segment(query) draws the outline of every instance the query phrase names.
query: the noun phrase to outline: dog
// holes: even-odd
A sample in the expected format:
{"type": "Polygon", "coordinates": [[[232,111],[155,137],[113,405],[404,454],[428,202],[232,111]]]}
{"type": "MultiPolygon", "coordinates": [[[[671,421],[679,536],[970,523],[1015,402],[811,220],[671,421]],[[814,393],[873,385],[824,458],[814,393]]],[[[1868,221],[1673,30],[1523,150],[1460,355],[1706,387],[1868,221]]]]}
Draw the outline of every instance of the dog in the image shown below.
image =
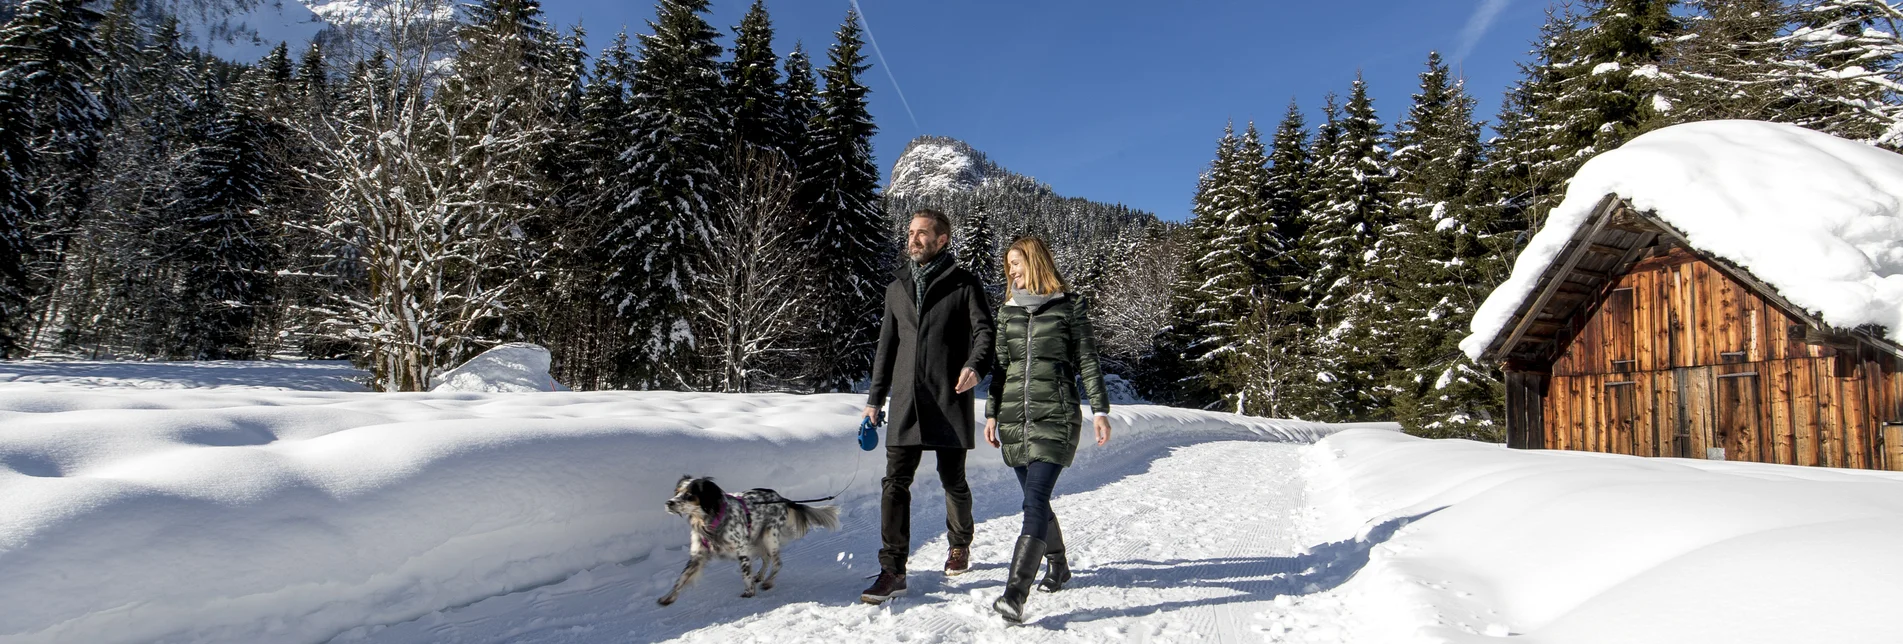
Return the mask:
{"type": "Polygon", "coordinates": [[[681,591],[695,580],[709,561],[716,559],[737,559],[746,586],[740,597],[749,598],[756,596],[756,590],[770,590],[781,567],[780,548],[783,542],[803,537],[814,525],[838,530],[838,506],[810,506],[787,500],[772,489],[754,489],[738,494],[727,494],[711,479],[684,475],[677,483],[672,497],[664,503],[667,511],[687,519],[690,525],[689,560],[670,592],[657,601],[662,607],[673,603],[681,591]],[[760,565],[757,572],[751,569],[755,559],[760,565]]]}

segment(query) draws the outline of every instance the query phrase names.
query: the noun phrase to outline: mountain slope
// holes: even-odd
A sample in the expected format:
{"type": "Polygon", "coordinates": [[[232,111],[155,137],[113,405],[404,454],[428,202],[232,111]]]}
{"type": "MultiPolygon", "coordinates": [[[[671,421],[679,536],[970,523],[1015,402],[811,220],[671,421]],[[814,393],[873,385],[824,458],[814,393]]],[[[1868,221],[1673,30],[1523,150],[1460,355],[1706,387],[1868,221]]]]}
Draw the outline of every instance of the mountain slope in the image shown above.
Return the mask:
{"type": "Polygon", "coordinates": [[[1086,287],[1091,286],[1105,261],[1161,222],[1153,214],[1124,206],[1058,195],[1052,188],[1029,176],[1014,173],[989,160],[984,154],[960,140],[937,136],[922,136],[911,142],[895,164],[883,199],[896,228],[903,229],[910,213],[920,208],[934,208],[944,212],[963,230],[971,216],[982,212],[988,217],[993,255],[1000,255],[1013,239],[1031,233],[1042,237],[1047,241],[1066,276],[1086,287]]]}

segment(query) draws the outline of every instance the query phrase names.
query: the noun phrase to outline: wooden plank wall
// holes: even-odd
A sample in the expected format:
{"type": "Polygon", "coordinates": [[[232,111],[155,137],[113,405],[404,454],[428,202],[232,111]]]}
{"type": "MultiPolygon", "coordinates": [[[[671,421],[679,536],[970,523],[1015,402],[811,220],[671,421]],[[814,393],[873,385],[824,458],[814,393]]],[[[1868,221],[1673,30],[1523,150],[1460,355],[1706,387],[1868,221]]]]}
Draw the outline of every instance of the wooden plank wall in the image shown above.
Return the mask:
{"type": "Polygon", "coordinates": [[[1639,455],[1704,458],[1721,455],[1724,459],[1835,467],[1903,469],[1903,435],[1885,423],[1903,423],[1903,372],[1896,357],[1867,343],[1852,350],[1805,342],[1805,325],[1707,262],[1678,249],[1640,261],[1569,322],[1574,334],[1546,374],[1509,375],[1510,409],[1544,411],[1526,425],[1544,427],[1543,440],[1528,446],[1639,455]],[[1529,394],[1535,381],[1544,395],[1529,394]]]}

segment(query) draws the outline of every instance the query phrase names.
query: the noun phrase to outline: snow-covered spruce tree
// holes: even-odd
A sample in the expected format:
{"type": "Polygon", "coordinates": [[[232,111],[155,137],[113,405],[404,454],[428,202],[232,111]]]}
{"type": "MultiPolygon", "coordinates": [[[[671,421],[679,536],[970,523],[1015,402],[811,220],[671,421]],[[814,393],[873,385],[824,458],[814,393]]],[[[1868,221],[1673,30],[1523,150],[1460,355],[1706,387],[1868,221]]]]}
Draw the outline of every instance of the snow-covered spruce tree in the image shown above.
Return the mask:
{"type": "MultiPolygon", "coordinates": [[[[116,269],[125,267],[131,254],[113,246],[133,240],[119,233],[127,228],[124,214],[133,211],[114,208],[113,197],[142,192],[135,181],[151,163],[141,158],[138,163],[123,163],[127,151],[143,143],[119,126],[121,116],[136,112],[138,57],[144,36],[132,0],[121,0],[114,4],[97,28],[95,45],[99,53],[91,83],[104,111],[95,168],[98,181],[88,185],[87,209],[74,218],[75,225],[66,238],[66,260],[56,272],[58,282],[42,284],[41,310],[58,311],[58,319],[49,319],[51,347],[44,343],[35,348],[77,353],[96,347],[97,340],[115,334],[121,315],[128,310],[123,302],[107,302],[116,269]]],[[[23,317],[24,291],[10,305],[0,303],[0,320],[6,320],[8,307],[23,317]]],[[[10,134],[25,135],[24,119],[8,118],[5,127],[10,134]]],[[[25,269],[18,262],[27,258],[16,253],[9,269],[23,275],[25,269]]],[[[25,252],[25,230],[15,229],[21,236],[15,251],[25,252]]],[[[25,162],[29,157],[21,150],[10,154],[25,162]]],[[[28,184],[23,177],[18,185],[23,191],[28,184]]],[[[0,323],[0,337],[10,332],[0,323]]],[[[31,202],[21,204],[31,210],[31,202]]]]}
{"type": "Polygon", "coordinates": [[[1523,66],[1523,77],[1510,91],[1503,107],[1493,152],[1483,173],[1500,201],[1495,207],[1523,218],[1536,230],[1564,192],[1564,183],[1586,159],[1616,147],[1650,127],[1666,121],[1657,116],[1670,100],[1658,94],[1660,64],[1664,64],[1670,42],[1681,33],[1680,21],[1672,12],[1677,0],[1586,0],[1577,14],[1566,8],[1550,12],[1535,50],[1535,63],[1523,66]]]}
{"type": "MultiPolygon", "coordinates": [[[[0,99],[10,104],[0,111],[11,116],[0,136],[13,140],[0,145],[15,157],[8,160],[7,172],[20,198],[8,198],[9,217],[22,232],[21,255],[24,281],[18,286],[0,288],[30,297],[29,314],[40,321],[29,334],[58,316],[48,296],[59,282],[58,272],[65,263],[67,246],[86,208],[102,127],[107,114],[92,86],[100,53],[96,48],[94,31],[102,16],[81,0],[23,0],[0,32],[0,99]]],[[[10,338],[13,345],[35,341],[12,332],[0,332],[0,339],[10,338]]],[[[0,322],[17,330],[23,316],[15,314],[0,322]]]]}
{"type": "Polygon", "coordinates": [[[867,108],[868,88],[858,80],[867,69],[857,13],[849,12],[835,35],[836,43],[828,50],[829,64],[819,73],[825,84],[818,96],[819,109],[810,127],[807,147],[801,155],[800,172],[802,186],[799,201],[808,214],[800,239],[812,253],[811,260],[822,302],[815,329],[823,330],[810,380],[821,391],[845,390],[869,370],[884,294],[898,250],[878,197],[879,172],[871,156],[870,140],[876,129],[867,108]]]}
{"type": "Polygon", "coordinates": [[[1795,53],[1771,73],[1777,79],[1795,81],[1797,95],[1808,108],[1796,123],[1848,138],[1875,142],[1893,149],[1903,148],[1903,7],[1886,0],[1810,0],[1798,4],[1792,11],[1795,22],[1790,32],[1773,43],[1791,46],[1795,53]]]}
{"type": "Polygon", "coordinates": [[[1215,252],[1216,245],[1225,239],[1240,236],[1228,229],[1229,219],[1218,206],[1227,187],[1233,185],[1235,159],[1240,142],[1233,131],[1233,124],[1228,124],[1218,142],[1215,159],[1199,178],[1183,250],[1186,256],[1172,283],[1169,322],[1160,339],[1155,374],[1161,381],[1145,388],[1169,392],[1166,402],[1182,406],[1208,407],[1220,403],[1226,393],[1217,373],[1209,367],[1211,351],[1222,344],[1235,320],[1213,317],[1223,307],[1214,287],[1248,279],[1246,275],[1223,274],[1212,271],[1218,260],[1235,253],[1215,252]]]}
{"type": "Polygon", "coordinates": [[[1369,274],[1391,285],[1388,309],[1375,321],[1376,336],[1399,363],[1387,381],[1393,394],[1394,417],[1412,434],[1492,440],[1498,437],[1500,383],[1490,367],[1473,364],[1458,349],[1476,307],[1507,274],[1506,250],[1485,209],[1472,207],[1477,192],[1476,171],[1481,160],[1480,125],[1473,120],[1473,101],[1435,53],[1430,55],[1411,109],[1395,130],[1394,179],[1389,192],[1396,219],[1382,234],[1383,252],[1378,253],[1369,274]]]}
{"type": "Polygon", "coordinates": [[[970,212],[957,214],[952,244],[952,249],[960,265],[969,271],[980,280],[995,299],[1001,297],[1004,291],[999,250],[1001,246],[998,236],[993,229],[991,216],[985,207],[979,206],[970,212]]]}
{"type": "Polygon", "coordinates": [[[1801,89],[1789,78],[1779,78],[1776,72],[1795,47],[1779,40],[1792,16],[1784,0],[1690,0],[1684,4],[1691,10],[1684,20],[1684,34],[1670,43],[1657,82],[1660,109],[1653,113],[1658,125],[1699,120],[1742,118],[1794,122],[1803,104],[1796,92],[1801,89]]]}
{"type": "Polygon", "coordinates": [[[20,340],[26,318],[29,287],[26,281],[25,261],[30,250],[26,232],[26,223],[38,210],[27,189],[29,181],[26,175],[30,149],[22,132],[6,124],[22,123],[25,118],[20,109],[22,101],[13,95],[14,88],[0,85],[0,358],[21,353],[20,340]]]}
{"type": "Polygon", "coordinates": [[[179,242],[181,215],[172,209],[184,187],[186,161],[200,143],[194,127],[206,122],[205,116],[194,111],[200,94],[199,60],[181,48],[177,22],[166,19],[140,44],[123,41],[109,43],[101,72],[122,76],[132,89],[104,135],[90,212],[68,260],[59,301],[69,303],[59,330],[61,348],[100,356],[126,354],[146,356],[172,356],[181,307],[177,297],[178,265],[171,257],[179,242]]]}
{"type": "Polygon", "coordinates": [[[773,29],[763,0],[755,0],[739,25],[733,29],[735,36],[731,60],[722,66],[726,92],[726,109],[730,119],[732,137],[744,144],[778,150],[795,155],[798,149],[784,147],[787,140],[786,117],[782,104],[784,97],[780,81],[779,60],[773,49],[773,29]]]}
{"type": "Polygon", "coordinates": [[[1305,218],[1308,199],[1312,163],[1309,153],[1309,137],[1305,120],[1298,103],[1291,101],[1282,121],[1278,125],[1270,145],[1268,175],[1267,213],[1273,225],[1272,229],[1283,252],[1290,253],[1279,263],[1283,269],[1270,278],[1280,293],[1292,294],[1299,281],[1290,278],[1305,276],[1298,261],[1300,254],[1297,246],[1304,235],[1308,224],[1305,218]]]}
{"type": "Polygon", "coordinates": [[[1262,297],[1271,296],[1264,281],[1267,263],[1283,259],[1268,210],[1269,182],[1266,153],[1252,122],[1239,138],[1230,124],[1219,141],[1216,159],[1202,177],[1192,207],[1192,245],[1175,289],[1176,302],[1167,346],[1189,370],[1183,391],[1202,394],[1206,404],[1221,402],[1225,408],[1234,408],[1234,395],[1246,381],[1254,377],[1252,364],[1237,355],[1242,343],[1237,326],[1262,297]]]}
{"type": "Polygon", "coordinates": [[[661,0],[649,34],[639,35],[639,58],[633,65],[630,105],[623,124],[637,139],[622,153],[623,169],[609,187],[618,198],[613,227],[602,241],[612,266],[607,278],[607,293],[630,335],[625,354],[618,360],[622,385],[640,388],[689,388],[692,384],[692,294],[695,264],[709,243],[709,222],[721,156],[728,138],[717,59],[721,52],[714,29],[702,18],[709,6],[707,0],[661,0]]]}
{"type": "Polygon", "coordinates": [[[323,332],[326,306],[335,293],[347,292],[356,277],[345,246],[319,232],[325,220],[328,194],[327,187],[299,169],[320,167],[326,160],[325,147],[336,143],[311,138],[307,135],[333,131],[323,124],[337,117],[337,86],[331,77],[325,48],[315,41],[302,53],[289,81],[285,105],[267,112],[274,126],[285,132],[280,151],[282,168],[277,194],[270,198],[278,240],[281,278],[277,283],[277,307],[270,336],[276,344],[275,350],[293,352],[314,359],[336,359],[350,356],[348,345],[323,332]]]}
{"type": "Polygon", "coordinates": [[[736,142],[732,159],[725,161],[711,228],[718,252],[708,253],[697,275],[700,299],[695,308],[706,375],[703,380],[722,392],[784,391],[799,386],[817,309],[809,304],[818,295],[805,291],[810,285],[797,223],[796,199],[798,184],[790,158],[780,150],[736,142]]]}
{"type": "Polygon", "coordinates": [[[807,152],[811,147],[811,129],[819,111],[818,90],[810,59],[801,45],[797,43],[784,61],[785,79],[781,86],[781,95],[778,102],[781,109],[782,123],[778,129],[781,138],[776,147],[793,155],[796,166],[806,158],[807,152]]]}
{"type": "Polygon", "coordinates": [[[1386,416],[1388,403],[1382,383],[1393,366],[1393,357],[1382,353],[1372,324],[1375,313],[1389,301],[1386,286],[1366,270],[1378,251],[1379,234],[1394,220],[1387,198],[1387,187],[1392,178],[1387,139],[1363,81],[1358,77],[1338,122],[1340,138],[1332,144],[1332,154],[1318,168],[1316,197],[1303,246],[1314,264],[1307,301],[1311,302],[1317,324],[1313,347],[1324,397],[1308,403],[1305,417],[1333,420],[1358,420],[1386,416]]]}
{"type": "Polygon", "coordinates": [[[234,108],[249,116],[258,136],[261,173],[265,179],[262,188],[262,203],[257,221],[264,233],[260,238],[271,260],[262,270],[269,279],[267,293],[257,311],[251,339],[255,355],[264,356],[301,350],[309,337],[301,330],[315,321],[296,315],[304,308],[286,297],[296,279],[284,279],[303,267],[311,250],[303,243],[309,238],[298,230],[318,222],[322,211],[319,191],[311,190],[291,168],[309,167],[317,163],[317,155],[309,150],[295,125],[303,105],[297,63],[293,61],[287,44],[281,43],[254,66],[242,72],[230,101],[234,108]]]}
{"type": "Polygon", "coordinates": [[[569,310],[549,322],[544,340],[557,358],[551,368],[557,380],[582,391],[615,387],[618,370],[615,362],[624,357],[626,334],[606,293],[605,276],[611,268],[609,249],[599,243],[615,225],[614,213],[620,201],[612,189],[624,166],[620,155],[633,144],[633,133],[623,126],[628,110],[628,89],[633,73],[633,60],[628,51],[626,33],[621,33],[602,51],[582,88],[577,121],[566,128],[567,143],[554,153],[575,164],[569,175],[555,183],[560,222],[556,229],[557,241],[548,258],[552,292],[547,295],[569,310]]]}
{"type": "MultiPolygon", "coordinates": [[[[1270,143],[1268,176],[1267,210],[1274,241],[1274,254],[1262,257],[1263,295],[1238,323],[1246,363],[1262,367],[1246,380],[1237,395],[1237,407],[1248,413],[1284,418],[1307,413],[1320,393],[1312,354],[1313,316],[1304,292],[1311,277],[1302,243],[1309,226],[1314,168],[1305,120],[1298,105],[1292,100],[1270,143]]],[[[1327,142],[1316,141],[1330,150],[1341,134],[1332,96],[1328,104],[1327,142]]]]}
{"type": "Polygon", "coordinates": [[[258,91],[257,82],[234,88],[220,88],[207,76],[195,106],[194,138],[201,141],[185,158],[180,196],[169,209],[182,214],[170,259],[177,264],[178,317],[167,355],[175,359],[250,359],[256,357],[253,335],[263,311],[269,304],[275,260],[264,211],[266,191],[274,184],[277,170],[266,149],[268,143],[262,115],[224,96],[258,91]]]}
{"type": "MultiPolygon", "coordinates": [[[[584,135],[583,116],[587,100],[587,58],[584,32],[578,25],[547,43],[548,63],[545,68],[544,95],[539,106],[551,131],[548,143],[539,148],[535,165],[535,183],[542,199],[533,217],[526,219],[522,227],[525,253],[534,260],[533,269],[522,278],[523,308],[510,317],[517,336],[549,349],[552,355],[551,374],[572,370],[566,363],[594,357],[571,355],[580,335],[592,335],[589,303],[601,300],[598,288],[582,294],[573,282],[582,281],[580,249],[569,245],[573,240],[572,228],[585,217],[584,210],[595,194],[586,184],[592,159],[579,153],[584,135]]],[[[593,382],[569,387],[594,389],[593,382]]]]}
{"type": "Polygon", "coordinates": [[[1298,218],[1302,234],[1296,244],[1296,263],[1305,269],[1307,278],[1298,283],[1301,293],[1301,300],[1308,313],[1308,322],[1313,323],[1313,309],[1323,291],[1315,278],[1315,271],[1323,269],[1314,228],[1321,219],[1320,207],[1325,203],[1327,182],[1343,132],[1340,102],[1337,94],[1330,92],[1324,96],[1322,122],[1316,129],[1307,154],[1309,164],[1302,184],[1300,206],[1302,210],[1298,218]]]}
{"type": "Polygon", "coordinates": [[[299,109],[310,114],[329,115],[334,107],[336,99],[326,53],[321,43],[313,41],[301,56],[294,76],[299,109]]]}
{"type": "Polygon", "coordinates": [[[1270,324],[1279,324],[1286,294],[1282,290],[1287,264],[1292,258],[1288,241],[1281,237],[1270,199],[1274,190],[1268,155],[1253,122],[1236,142],[1223,183],[1211,193],[1211,205],[1222,217],[1221,236],[1212,239],[1197,261],[1205,263],[1203,289],[1208,295],[1201,313],[1206,320],[1222,320],[1206,327],[1212,346],[1204,358],[1204,370],[1214,375],[1224,396],[1224,407],[1243,413],[1267,414],[1282,408],[1276,396],[1245,397],[1244,392],[1261,381],[1285,377],[1278,368],[1284,364],[1248,347],[1251,342],[1274,342],[1274,338],[1244,329],[1244,320],[1262,309],[1270,313],[1270,324]]]}

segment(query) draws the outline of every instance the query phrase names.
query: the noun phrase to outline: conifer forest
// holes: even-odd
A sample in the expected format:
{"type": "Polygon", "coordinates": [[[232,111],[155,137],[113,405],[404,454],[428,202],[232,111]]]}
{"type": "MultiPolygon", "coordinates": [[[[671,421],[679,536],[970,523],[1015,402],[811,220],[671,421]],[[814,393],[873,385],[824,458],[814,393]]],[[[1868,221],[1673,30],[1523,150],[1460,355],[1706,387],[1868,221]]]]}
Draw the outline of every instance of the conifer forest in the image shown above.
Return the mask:
{"type": "Polygon", "coordinates": [[[1652,129],[1691,121],[1740,118],[1790,123],[1888,148],[1903,147],[1903,7],[1886,0],[1576,0],[1553,5],[1497,115],[1482,115],[1455,70],[1426,51],[1411,105],[1384,124],[1362,79],[1342,78],[1341,94],[1295,97],[1278,123],[1211,123],[1215,153],[1199,178],[1188,222],[1058,194],[1034,180],[992,168],[983,184],[957,193],[897,194],[883,186],[871,152],[867,51],[859,17],[846,12],[830,43],[777,43],[765,3],[756,1],[737,26],[709,24],[709,0],[656,0],[647,31],[589,52],[581,28],[549,25],[537,0],[392,0],[356,27],[247,62],[229,62],[187,46],[176,23],[143,0],[5,0],[0,9],[0,354],[147,360],[349,359],[368,369],[379,391],[424,391],[432,377],[501,342],[530,341],[551,350],[556,380],[576,389],[823,392],[849,390],[864,380],[908,213],[935,206],[953,217],[955,255],[1003,297],[1000,251],[1021,233],[1046,236],[1072,289],[1088,296],[1106,366],[1152,402],[1319,421],[1396,420],[1416,435],[1500,440],[1500,375],[1457,350],[1472,317],[1583,161],[1652,129]]]}

